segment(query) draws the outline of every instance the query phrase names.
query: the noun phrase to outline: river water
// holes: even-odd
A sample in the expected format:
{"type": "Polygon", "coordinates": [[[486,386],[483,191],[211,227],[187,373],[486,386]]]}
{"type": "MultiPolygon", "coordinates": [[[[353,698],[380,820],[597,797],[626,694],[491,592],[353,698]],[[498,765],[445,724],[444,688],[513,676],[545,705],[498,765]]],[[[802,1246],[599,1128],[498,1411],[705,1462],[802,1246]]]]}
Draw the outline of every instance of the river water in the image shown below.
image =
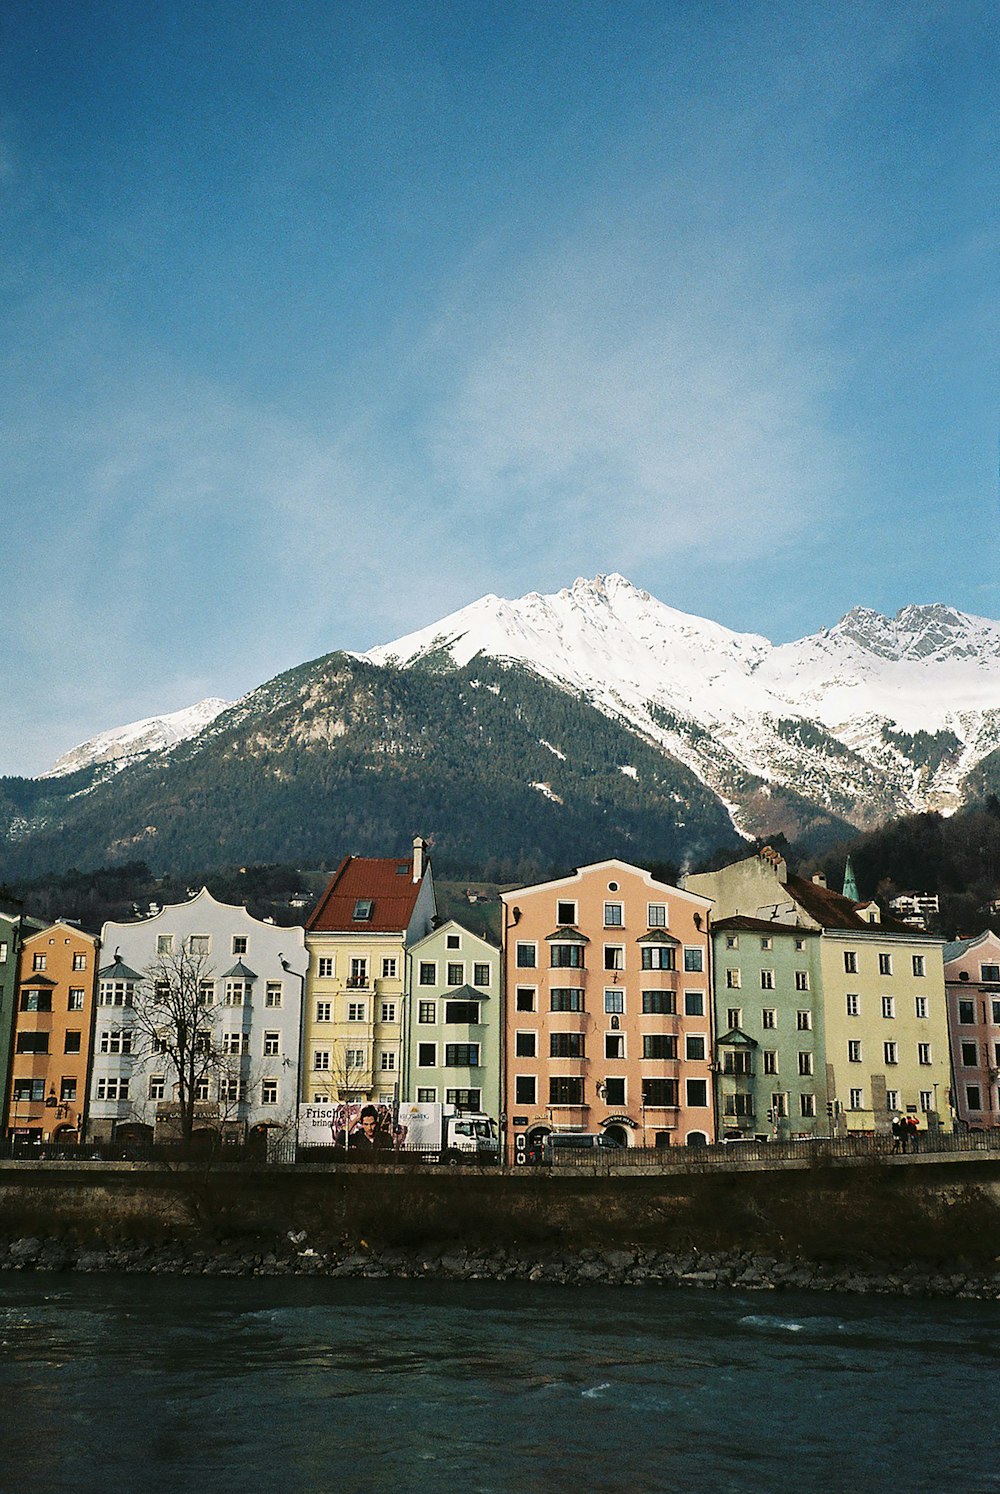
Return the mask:
{"type": "Polygon", "coordinates": [[[1000,1490],[997,1405],[1000,1305],[795,1294],[548,1287],[527,1284],[7,1275],[0,1279],[0,1490],[29,1494],[74,1491],[324,1494],[506,1494],[761,1491],[813,1494],[1000,1490]]]}

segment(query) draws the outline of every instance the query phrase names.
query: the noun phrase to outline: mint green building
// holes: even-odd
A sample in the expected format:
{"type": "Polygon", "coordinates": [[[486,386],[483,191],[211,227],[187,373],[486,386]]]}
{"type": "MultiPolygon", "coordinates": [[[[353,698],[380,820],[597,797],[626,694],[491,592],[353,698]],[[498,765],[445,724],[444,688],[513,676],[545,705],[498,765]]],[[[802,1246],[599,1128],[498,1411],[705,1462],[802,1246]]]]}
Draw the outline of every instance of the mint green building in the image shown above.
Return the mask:
{"type": "Polygon", "coordinates": [[[415,1102],[450,1104],[467,1111],[483,1111],[498,1121],[500,1112],[500,1058],[502,1019],[500,992],[500,949],[451,919],[411,946],[407,952],[407,982],[404,1015],[402,1099],[415,1102]]]}
{"type": "Polygon", "coordinates": [[[732,916],[713,924],[717,1127],[719,1137],[762,1136],[779,1139],[830,1134],[821,1000],[820,931],[744,916],[732,916]]]}

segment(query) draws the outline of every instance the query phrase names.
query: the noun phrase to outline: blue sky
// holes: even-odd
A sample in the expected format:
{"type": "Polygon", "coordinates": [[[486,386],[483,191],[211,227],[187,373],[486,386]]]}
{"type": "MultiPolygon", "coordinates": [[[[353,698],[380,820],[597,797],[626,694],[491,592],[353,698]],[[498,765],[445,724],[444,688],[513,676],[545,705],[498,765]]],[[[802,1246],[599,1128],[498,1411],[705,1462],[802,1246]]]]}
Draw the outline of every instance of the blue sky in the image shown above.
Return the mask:
{"type": "Polygon", "coordinates": [[[1000,617],[997,474],[998,21],[987,3],[768,4],[621,0],[332,0],[127,3],[0,2],[0,461],[4,522],[0,559],[8,707],[0,724],[0,773],[34,773],[93,732],[216,694],[232,698],[282,669],[337,647],[368,648],[490,592],[513,596],[617,569],[671,605],[782,640],[807,634],[861,603],[891,613],[911,601],[945,600],[971,612],[1000,617]]]}

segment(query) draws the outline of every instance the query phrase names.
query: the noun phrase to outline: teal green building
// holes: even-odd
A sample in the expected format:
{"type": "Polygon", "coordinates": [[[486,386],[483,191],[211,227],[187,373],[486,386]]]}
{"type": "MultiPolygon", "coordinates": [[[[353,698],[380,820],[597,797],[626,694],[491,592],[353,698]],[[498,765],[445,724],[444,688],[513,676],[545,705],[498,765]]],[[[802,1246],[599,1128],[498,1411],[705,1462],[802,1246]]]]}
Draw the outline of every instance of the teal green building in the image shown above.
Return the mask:
{"type": "Polygon", "coordinates": [[[763,1136],[779,1139],[830,1134],[822,1012],[819,931],[743,916],[732,916],[713,924],[713,991],[715,1024],[717,1133],[720,1137],[763,1136]]]}

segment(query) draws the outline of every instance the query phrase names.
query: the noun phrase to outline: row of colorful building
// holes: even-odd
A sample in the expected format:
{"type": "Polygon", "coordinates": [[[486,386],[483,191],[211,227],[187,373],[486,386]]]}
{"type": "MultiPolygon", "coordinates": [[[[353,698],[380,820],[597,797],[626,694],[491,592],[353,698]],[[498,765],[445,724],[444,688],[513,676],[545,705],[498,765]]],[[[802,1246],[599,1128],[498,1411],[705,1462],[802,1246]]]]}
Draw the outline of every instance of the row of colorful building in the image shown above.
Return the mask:
{"type": "Polygon", "coordinates": [[[912,1115],[930,1130],[1000,1125],[1000,940],[991,932],[950,945],[883,915],[878,906],[793,875],[771,849],[674,886],[616,859],[589,865],[564,878],[503,893],[498,945],[453,920],[439,921],[427,847],[417,838],[408,857],[344,859],[303,927],[281,927],[215,900],[208,891],[137,921],[106,923],[99,938],[65,922],[44,927],[12,905],[0,906],[0,1058],[7,1137],[67,1144],[177,1135],[179,1079],[167,997],[180,964],[197,983],[194,1102],[197,1128],[235,1135],[294,1130],[301,1106],[441,1104],[499,1119],[510,1156],[553,1131],[601,1132],[622,1146],[696,1145],[734,1136],[802,1137],[888,1132],[895,1116],[912,1115]]]}

